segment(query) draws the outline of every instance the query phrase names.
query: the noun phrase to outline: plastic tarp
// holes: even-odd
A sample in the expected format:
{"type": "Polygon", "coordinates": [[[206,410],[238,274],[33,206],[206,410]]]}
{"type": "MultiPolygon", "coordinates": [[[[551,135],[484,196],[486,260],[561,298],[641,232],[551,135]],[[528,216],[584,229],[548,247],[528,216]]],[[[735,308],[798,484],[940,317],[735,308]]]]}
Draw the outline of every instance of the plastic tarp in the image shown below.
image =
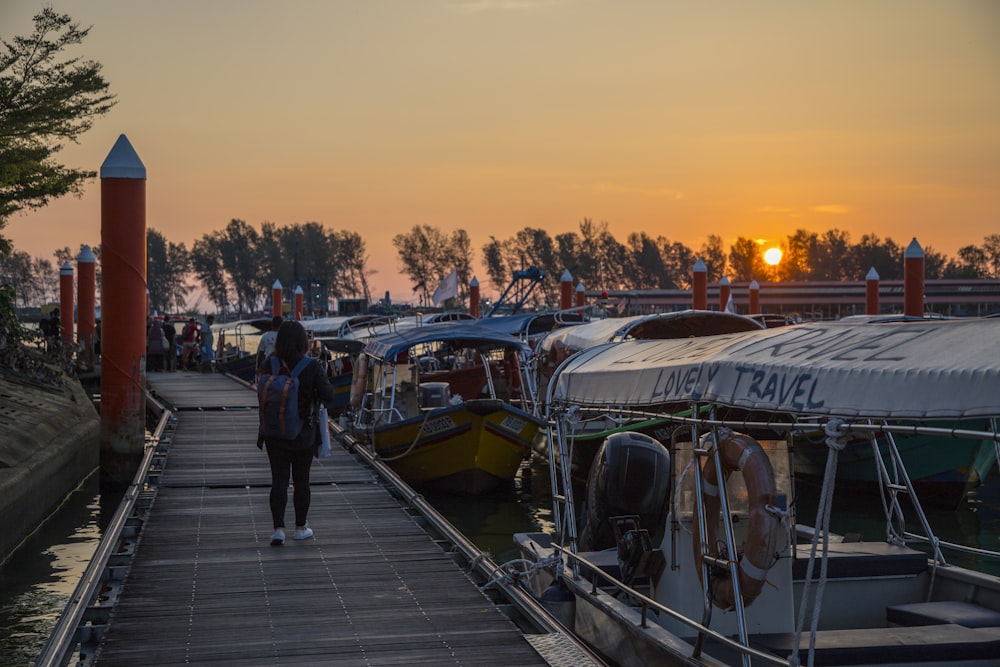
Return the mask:
{"type": "Polygon", "coordinates": [[[895,418],[959,418],[1000,416],[1000,319],[972,319],[889,323],[815,323],[737,334],[673,340],[636,340],[594,347],[574,355],[559,369],[551,387],[553,401],[568,405],[644,407],[694,401],[769,412],[850,417],[895,418]]]}

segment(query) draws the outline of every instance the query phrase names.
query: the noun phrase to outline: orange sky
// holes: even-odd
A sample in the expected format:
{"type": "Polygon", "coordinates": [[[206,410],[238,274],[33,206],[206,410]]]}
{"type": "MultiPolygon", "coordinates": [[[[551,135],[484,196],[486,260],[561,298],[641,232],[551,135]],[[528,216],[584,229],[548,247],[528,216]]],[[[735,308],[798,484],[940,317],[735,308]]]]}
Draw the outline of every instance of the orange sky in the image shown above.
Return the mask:
{"type": "MultiPolygon", "coordinates": [[[[0,6],[0,38],[31,33],[31,17],[46,3],[93,30],[76,55],[99,61],[120,103],[85,136],[56,156],[73,167],[98,170],[120,133],[126,134],[147,168],[147,225],[186,245],[235,218],[282,225],[312,221],[360,233],[369,247],[373,294],[412,300],[390,239],[418,224],[468,231],[477,252],[491,235],[502,239],[529,225],[557,233],[578,230],[580,219],[606,220],[619,240],[639,230],[698,248],[712,232],[731,242],[738,236],[780,240],[800,227],[817,233],[838,227],[858,238],[871,231],[906,246],[910,239],[949,255],[1000,230],[1000,4],[991,0],[849,0],[829,3],[642,0],[366,0],[262,1],[6,0],[0,6]]],[[[12,216],[3,234],[32,255],[49,257],[55,248],[100,243],[100,190],[95,180],[82,199],[66,198],[34,213],[12,216]]]]}

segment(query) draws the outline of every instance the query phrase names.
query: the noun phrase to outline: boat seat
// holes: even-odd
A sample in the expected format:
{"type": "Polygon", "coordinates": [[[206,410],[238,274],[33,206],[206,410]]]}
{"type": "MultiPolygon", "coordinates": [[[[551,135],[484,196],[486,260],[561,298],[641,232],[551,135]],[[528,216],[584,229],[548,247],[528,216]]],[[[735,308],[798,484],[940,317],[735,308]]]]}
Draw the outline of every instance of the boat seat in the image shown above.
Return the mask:
{"type": "MultiPolygon", "coordinates": [[[[970,628],[948,623],[933,626],[873,628],[817,631],[815,647],[815,666],[874,664],[885,662],[887,656],[891,656],[894,664],[919,664],[923,662],[952,662],[994,659],[1000,654],[1000,628],[970,628]]],[[[751,646],[787,658],[793,651],[795,633],[774,633],[770,634],[749,635],[751,646]]],[[[799,655],[804,663],[809,651],[809,632],[803,632],[800,637],[799,655]]]]}
{"type": "Polygon", "coordinates": [[[971,628],[992,627],[1000,627],[1000,611],[987,608],[977,604],[958,601],[936,601],[932,602],[893,605],[886,608],[887,622],[892,625],[905,626],[924,626],[951,623],[971,628]]]}
{"type": "MultiPolygon", "coordinates": [[[[827,574],[827,578],[841,578],[912,575],[918,574],[926,569],[928,560],[925,553],[903,546],[894,545],[883,542],[838,542],[829,544],[827,574]]],[[[805,578],[808,563],[809,545],[799,544],[797,550],[798,554],[793,563],[793,577],[800,580],[805,578]]],[[[818,579],[820,571],[819,550],[813,569],[813,577],[818,579]]]]}

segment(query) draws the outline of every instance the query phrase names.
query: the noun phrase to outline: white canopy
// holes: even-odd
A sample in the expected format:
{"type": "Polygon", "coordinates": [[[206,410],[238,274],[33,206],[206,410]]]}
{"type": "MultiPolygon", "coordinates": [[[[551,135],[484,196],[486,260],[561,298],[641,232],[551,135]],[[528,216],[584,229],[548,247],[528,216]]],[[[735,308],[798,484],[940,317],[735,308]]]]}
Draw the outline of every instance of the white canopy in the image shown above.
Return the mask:
{"type": "Polygon", "coordinates": [[[546,336],[541,343],[541,351],[549,351],[559,342],[571,351],[578,351],[604,343],[621,341],[630,338],[683,338],[763,329],[761,324],[745,316],[721,311],[685,310],[681,311],[596,320],[583,324],[556,330],[546,336]]]}
{"type": "Polygon", "coordinates": [[[553,402],[584,406],[651,406],[667,403],[696,401],[771,412],[882,418],[955,418],[1000,416],[1000,319],[975,319],[887,323],[816,323],[736,334],[672,340],[636,340],[590,348],[571,357],[552,380],[553,402]]]}

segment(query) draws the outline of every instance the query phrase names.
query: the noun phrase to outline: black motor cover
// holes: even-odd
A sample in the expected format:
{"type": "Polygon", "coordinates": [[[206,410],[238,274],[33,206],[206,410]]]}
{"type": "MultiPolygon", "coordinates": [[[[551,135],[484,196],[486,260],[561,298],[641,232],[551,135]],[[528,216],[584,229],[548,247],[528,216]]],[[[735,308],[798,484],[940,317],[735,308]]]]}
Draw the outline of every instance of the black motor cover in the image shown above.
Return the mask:
{"type": "Polygon", "coordinates": [[[580,535],[578,548],[582,551],[596,551],[616,546],[613,527],[609,519],[616,516],[637,515],[641,525],[654,534],[663,527],[670,493],[670,453],[658,440],[639,432],[620,432],[611,435],[604,440],[592,464],[587,483],[587,499],[585,523],[580,535]]]}

